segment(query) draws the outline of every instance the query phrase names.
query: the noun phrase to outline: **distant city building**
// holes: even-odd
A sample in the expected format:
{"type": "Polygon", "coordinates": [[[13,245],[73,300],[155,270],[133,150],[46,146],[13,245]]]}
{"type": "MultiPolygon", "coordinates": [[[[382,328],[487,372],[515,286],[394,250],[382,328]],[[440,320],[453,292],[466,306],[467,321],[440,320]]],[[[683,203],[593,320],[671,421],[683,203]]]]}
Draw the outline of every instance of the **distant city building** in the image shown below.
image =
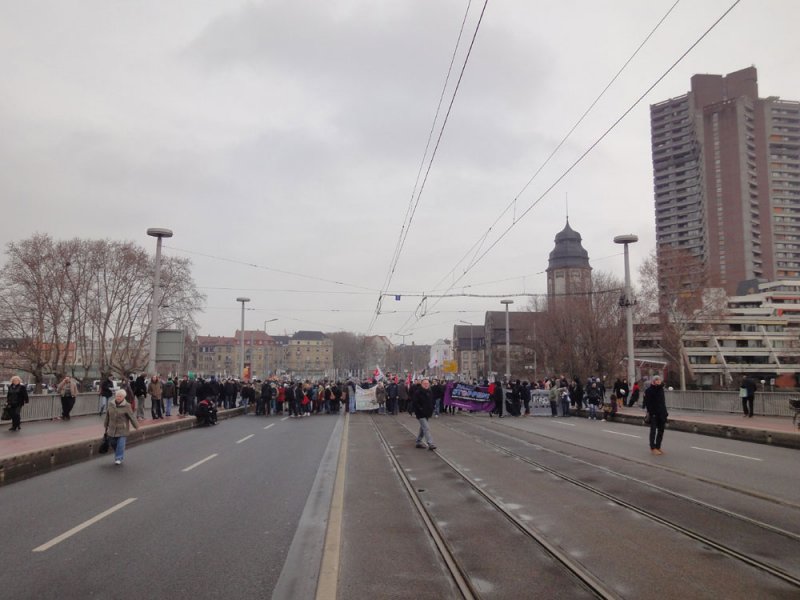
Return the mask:
{"type": "MultiPolygon", "coordinates": [[[[538,320],[545,317],[546,313],[523,311],[508,312],[509,320],[509,339],[510,371],[512,379],[524,379],[531,380],[535,377],[537,366],[537,355],[535,347],[535,340],[536,324],[538,320]]],[[[486,376],[490,378],[496,377],[503,380],[505,376],[506,364],[505,322],[506,316],[505,311],[488,311],[485,315],[484,337],[485,343],[486,376]]]]}
{"type": "Polygon", "coordinates": [[[430,346],[430,358],[428,363],[428,367],[437,370],[435,371],[440,374],[445,362],[452,360],[453,354],[450,340],[444,340],[440,339],[430,346]]]}
{"type": "Polygon", "coordinates": [[[691,78],[691,89],[687,94],[651,105],[651,126],[657,245],[667,244],[687,250],[700,259],[706,270],[712,286],[724,288],[729,295],[735,294],[739,282],[752,279],[773,280],[800,276],[800,102],[781,99],[777,97],[759,98],[756,67],[750,67],[727,75],[696,75],[691,78]]]}
{"type": "MultiPolygon", "coordinates": [[[[303,378],[322,378],[333,369],[333,342],[320,331],[299,331],[292,336],[271,336],[260,330],[246,330],[243,335],[245,352],[244,357],[245,367],[249,366],[251,377],[262,379],[276,375],[288,375],[303,378]]],[[[241,351],[242,334],[238,329],[233,337],[216,336],[197,336],[194,343],[195,350],[190,361],[190,369],[202,376],[233,377],[241,377],[239,370],[241,351]]]]}
{"type": "Polygon", "coordinates": [[[486,377],[485,360],[485,325],[455,325],[453,333],[453,350],[454,358],[457,362],[459,373],[463,376],[469,378],[482,378],[486,377]]]}

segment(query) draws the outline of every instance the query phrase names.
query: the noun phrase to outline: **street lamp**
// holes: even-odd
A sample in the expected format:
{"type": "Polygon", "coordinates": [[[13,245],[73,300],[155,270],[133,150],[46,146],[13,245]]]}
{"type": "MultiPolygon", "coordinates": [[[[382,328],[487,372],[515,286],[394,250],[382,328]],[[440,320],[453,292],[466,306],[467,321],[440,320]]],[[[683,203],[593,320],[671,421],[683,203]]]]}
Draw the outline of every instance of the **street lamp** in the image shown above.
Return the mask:
{"type": "Polygon", "coordinates": [[[506,371],[505,376],[507,382],[511,380],[510,361],[510,342],[509,319],[509,305],[514,303],[514,301],[509,299],[505,299],[500,302],[505,305],[505,335],[506,357],[506,371]]]}
{"type": "MultiPolygon", "coordinates": [[[[264,349],[263,356],[264,358],[263,362],[264,370],[264,374],[265,378],[269,376],[268,367],[268,359],[267,361],[268,355],[267,349],[268,347],[265,339],[264,344],[264,349]]],[[[272,322],[277,321],[279,318],[272,318],[274,319],[264,320],[264,331],[266,335],[266,324],[272,322]]]]}
{"type": "Polygon", "coordinates": [[[620,305],[625,307],[626,311],[626,332],[628,361],[627,368],[629,392],[634,383],[635,379],[634,341],[633,334],[633,307],[634,303],[631,292],[629,258],[629,244],[634,243],[638,241],[638,236],[632,234],[618,235],[613,239],[614,243],[624,245],[625,288],[623,299],[620,301],[620,305]]]}
{"type": "Polygon", "coordinates": [[[160,269],[162,238],[171,238],[173,234],[172,230],[164,228],[147,228],[147,235],[153,237],[157,238],[153,292],[151,314],[150,349],[147,372],[150,377],[156,373],[156,357],[160,294],[160,269]]]}
{"type": "Polygon", "coordinates": [[[241,320],[241,335],[240,358],[240,370],[239,368],[240,376],[244,380],[244,356],[245,352],[244,335],[244,331],[245,323],[244,319],[245,311],[245,304],[251,300],[245,297],[238,297],[236,301],[242,303],[241,320]]]}
{"type": "Polygon", "coordinates": [[[274,319],[265,320],[264,323],[264,330],[266,334],[266,324],[272,322],[276,321],[279,319],[277,318],[272,318],[274,319]]]}
{"type": "Polygon", "coordinates": [[[472,366],[472,362],[474,358],[474,350],[473,329],[473,324],[464,320],[458,321],[463,324],[466,324],[470,326],[470,366],[468,371],[468,375],[471,381],[472,377],[472,371],[471,373],[472,366]]]}

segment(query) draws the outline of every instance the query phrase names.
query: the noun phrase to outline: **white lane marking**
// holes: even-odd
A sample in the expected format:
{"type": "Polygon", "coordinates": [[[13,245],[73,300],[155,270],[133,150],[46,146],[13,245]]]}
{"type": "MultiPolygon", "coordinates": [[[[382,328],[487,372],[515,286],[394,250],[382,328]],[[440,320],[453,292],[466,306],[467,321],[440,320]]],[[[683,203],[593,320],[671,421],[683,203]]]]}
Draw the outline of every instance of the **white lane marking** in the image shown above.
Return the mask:
{"type": "Polygon", "coordinates": [[[214,458],[219,455],[216,453],[213,454],[193,464],[186,468],[182,469],[182,472],[187,472],[208,461],[214,458]]]}
{"type": "Polygon", "coordinates": [[[574,427],[577,425],[573,423],[569,423],[558,420],[554,420],[556,421],[551,421],[556,424],[570,426],[574,427]]]}
{"type": "Polygon", "coordinates": [[[274,426],[275,425],[274,423],[269,425],[268,425],[262,429],[266,430],[274,426]]]}
{"type": "Polygon", "coordinates": [[[31,550],[34,552],[43,552],[47,550],[106,517],[115,512],[134,502],[138,498],[130,498],[97,515],[46,543],[31,550]]]}
{"type": "Polygon", "coordinates": [[[255,436],[253,435],[255,434],[251,434],[237,441],[236,444],[240,444],[249,439],[255,436]]]}
{"type": "Polygon", "coordinates": [[[286,416],[288,417],[284,417],[280,420],[283,421],[284,421],[288,419],[290,417],[286,416]]]}
{"type": "Polygon", "coordinates": [[[690,447],[693,449],[730,456],[756,461],[763,462],[763,459],[741,455],[709,449],[697,447],[690,447]]]}
{"type": "Polygon", "coordinates": [[[641,436],[630,434],[618,432],[610,430],[602,430],[602,431],[613,434],[618,435],[636,438],[641,438],[641,436]]]}

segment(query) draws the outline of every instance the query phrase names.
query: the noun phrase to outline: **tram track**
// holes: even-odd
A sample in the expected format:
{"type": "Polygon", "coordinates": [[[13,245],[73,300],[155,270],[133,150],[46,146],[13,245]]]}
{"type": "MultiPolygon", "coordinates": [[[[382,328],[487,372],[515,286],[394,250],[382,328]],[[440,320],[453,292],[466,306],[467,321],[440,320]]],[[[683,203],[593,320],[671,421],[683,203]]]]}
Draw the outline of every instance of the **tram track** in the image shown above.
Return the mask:
{"type": "MultiPolygon", "coordinates": [[[[545,536],[515,515],[500,501],[480,487],[460,468],[438,452],[436,457],[445,464],[485,502],[515,528],[534,542],[548,556],[563,569],[565,576],[577,580],[593,597],[605,600],[616,600],[622,597],[609,588],[590,571],[574,560],[565,552],[547,540],[545,536]]],[[[480,593],[471,582],[468,571],[460,562],[455,551],[450,547],[445,536],[426,509],[408,475],[398,459],[392,446],[373,417],[372,422],[377,436],[434,542],[463,597],[467,599],[480,598],[480,593]]],[[[413,434],[406,426],[402,425],[409,433],[413,434]]]]}
{"type": "MultiPolygon", "coordinates": [[[[786,499],[780,498],[754,490],[730,484],[720,480],[672,468],[663,464],[655,465],[630,457],[625,457],[627,461],[652,468],[714,486],[751,497],[755,499],[772,503],[778,506],[800,510],[800,504],[786,499]]],[[[521,432],[533,434],[544,439],[583,450],[588,450],[614,458],[618,458],[618,455],[588,446],[583,445],[538,431],[534,432],[523,429],[517,429],[521,432]]],[[[490,428],[486,428],[492,431],[497,431],[490,428]]],[[[569,455],[562,453],[563,457],[569,455]]],[[[551,452],[555,451],[544,448],[551,452]]],[[[475,425],[484,427],[483,425],[475,425]]]]}
{"type": "MultiPolygon", "coordinates": [[[[531,458],[500,444],[440,422],[439,425],[485,446],[505,454],[604,499],[707,546],[727,556],[731,557],[800,589],[800,578],[775,565],[751,557],[739,550],[699,532],[622,498],[531,458]]],[[[658,492],[667,494],[681,500],[718,513],[727,517],[762,529],[767,532],[787,538],[794,542],[800,542],[800,535],[783,529],[685,495],[620,472],[611,470],[604,466],[565,454],[513,436],[506,432],[500,432],[494,428],[471,422],[470,426],[482,429],[495,435],[513,439],[559,456],[606,472],[658,492]]],[[[442,459],[455,469],[457,468],[440,455],[442,459]]],[[[520,434],[526,433],[537,435],[523,430],[519,430],[520,434]]]]}

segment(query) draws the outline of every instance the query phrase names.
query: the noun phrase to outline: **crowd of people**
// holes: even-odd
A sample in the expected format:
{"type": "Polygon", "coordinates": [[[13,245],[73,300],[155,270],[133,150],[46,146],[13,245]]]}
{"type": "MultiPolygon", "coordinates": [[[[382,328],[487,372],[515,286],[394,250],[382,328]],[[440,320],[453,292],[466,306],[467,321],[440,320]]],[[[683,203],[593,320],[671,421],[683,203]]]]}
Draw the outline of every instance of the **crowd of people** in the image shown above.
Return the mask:
{"type": "MultiPolygon", "coordinates": [[[[241,381],[231,378],[168,377],[163,383],[158,375],[148,377],[142,374],[122,381],[120,392],[138,421],[145,419],[145,400],[149,395],[151,402],[150,415],[151,419],[162,419],[176,409],[179,418],[194,417],[203,425],[216,425],[218,410],[243,407],[245,415],[252,413],[257,416],[284,415],[295,419],[317,415],[338,415],[342,410],[356,412],[356,387],[375,388],[376,413],[396,415],[408,412],[421,422],[416,447],[436,448],[431,436],[427,420],[462,409],[444,405],[446,380],[424,378],[415,382],[390,375],[380,380],[312,381],[292,381],[266,380],[241,381]]],[[[618,378],[609,390],[601,377],[589,377],[584,384],[577,376],[568,380],[564,375],[532,382],[517,380],[504,383],[473,380],[473,384],[487,386],[493,406],[490,416],[530,416],[533,407],[549,404],[552,416],[569,416],[582,412],[585,406],[588,420],[613,420],[621,406],[636,406],[642,393],[638,381],[630,386],[626,378],[618,378]]],[[[643,405],[651,416],[651,450],[659,455],[667,412],[663,400],[663,385],[657,377],[651,382],[646,382],[643,405]]],[[[109,376],[100,386],[100,414],[106,412],[115,393],[113,382],[109,376]]]]}

